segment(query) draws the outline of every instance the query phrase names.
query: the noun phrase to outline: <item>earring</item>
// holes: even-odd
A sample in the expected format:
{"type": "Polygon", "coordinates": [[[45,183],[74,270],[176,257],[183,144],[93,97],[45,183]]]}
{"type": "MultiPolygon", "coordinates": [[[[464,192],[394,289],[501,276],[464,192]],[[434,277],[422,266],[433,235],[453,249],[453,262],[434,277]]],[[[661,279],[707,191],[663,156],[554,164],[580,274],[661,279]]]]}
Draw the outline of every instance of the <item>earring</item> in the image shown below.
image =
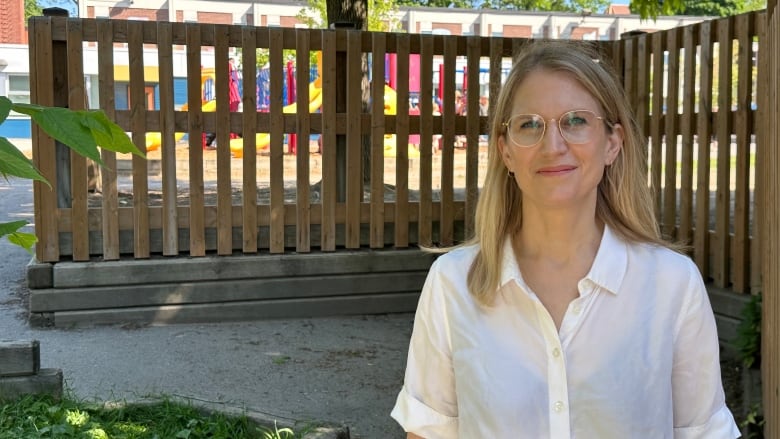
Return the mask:
{"type": "Polygon", "coordinates": [[[507,169],[507,178],[515,179],[514,178],[514,172],[510,171],[512,170],[507,169]]]}

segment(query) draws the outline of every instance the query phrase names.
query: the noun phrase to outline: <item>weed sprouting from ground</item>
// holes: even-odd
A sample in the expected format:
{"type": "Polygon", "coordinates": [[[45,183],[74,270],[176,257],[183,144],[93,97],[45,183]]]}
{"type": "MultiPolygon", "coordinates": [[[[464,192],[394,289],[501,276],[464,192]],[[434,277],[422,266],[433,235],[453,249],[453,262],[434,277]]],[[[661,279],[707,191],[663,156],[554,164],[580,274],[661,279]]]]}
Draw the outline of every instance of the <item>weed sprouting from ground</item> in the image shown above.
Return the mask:
{"type": "Polygon", "coordinates": [[[190,405],[165,399],[158,403],[152,404],[127,405],[123,404],[102,405],[65,398],[58,401],[46,396],[27,396],[13,402],[0,403],[0,439],[71,438],[103,439],[114,438],[132,439],[161,438],[189,439],[206,438],[243,439],[292,439],[297,438],[292,429],[260,426],[243,416],[233,417],[218,413],[205,413],[190,405]]]}

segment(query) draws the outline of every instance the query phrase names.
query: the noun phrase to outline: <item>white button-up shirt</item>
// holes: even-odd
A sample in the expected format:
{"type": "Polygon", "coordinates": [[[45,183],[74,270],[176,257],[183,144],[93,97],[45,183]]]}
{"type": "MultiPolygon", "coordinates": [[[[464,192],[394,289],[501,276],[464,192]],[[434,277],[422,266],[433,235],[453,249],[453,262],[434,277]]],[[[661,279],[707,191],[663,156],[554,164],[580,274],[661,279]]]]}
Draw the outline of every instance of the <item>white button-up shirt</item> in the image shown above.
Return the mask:
{"type": "Polygon", "coordinates": [[[718,340],[714,317],[701,276],[689,258],[658,246],[625,243],[605,227],[600,247],[589,273],[578,283],[579,297],[570,303],[558,331],[548,311],[522,279],[508,239],[505,244],[500,286],[494,307],[480,307],[467,290],[467,274],[477,251],[475,247],[458,248],[437,259],[431,268],[420,297],[409,350],[405,381],[391,415],[405,430],[427,438],[555,438],[599,439],[614,438],[736,438],[740,433],[725,402],[720,373],[718,340]]]}

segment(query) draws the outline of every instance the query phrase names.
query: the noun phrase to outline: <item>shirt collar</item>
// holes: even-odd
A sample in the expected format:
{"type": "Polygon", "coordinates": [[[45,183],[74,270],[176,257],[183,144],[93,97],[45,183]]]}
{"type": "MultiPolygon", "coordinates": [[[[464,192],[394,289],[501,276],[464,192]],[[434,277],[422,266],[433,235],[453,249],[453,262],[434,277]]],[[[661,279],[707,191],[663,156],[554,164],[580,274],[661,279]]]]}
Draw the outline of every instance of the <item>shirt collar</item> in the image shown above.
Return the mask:
{"type": "MultiPolygon", "coordinates": [[[[608,225],[605,225],[599,248],[591,268],[585,278],[600,286],[613,294],[617,295],[626,273],[628,262],[628,245],[612,232],[608,225]]],[[[508,235],[504,241],[501,274],[500,287],[512,280],[516,280],[523,285],[522,277],[514,257],[511,239],[508,235]]]]}

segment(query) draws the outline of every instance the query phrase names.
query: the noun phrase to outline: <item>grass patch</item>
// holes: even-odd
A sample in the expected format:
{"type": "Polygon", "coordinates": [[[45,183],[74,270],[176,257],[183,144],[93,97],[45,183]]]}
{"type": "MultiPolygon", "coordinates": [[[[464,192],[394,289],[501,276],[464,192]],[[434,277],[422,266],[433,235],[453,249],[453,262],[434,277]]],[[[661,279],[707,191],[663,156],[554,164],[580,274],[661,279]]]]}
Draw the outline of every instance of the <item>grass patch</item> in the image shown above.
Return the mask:
{"type": "Polygon", "coordinates": [[[205,413],[194,406],[165,399],[158,403],[150,404],[106,406],[67,398],[57,401],[48,396],[26,396],[16,401],[0,405],[0,439],[71,438],[98,439],[192,439],[203,438],[246,439],[292,439],[301,437],[288,428],[281,428],[261,426],[244,416],[235,417],[217,413],[205,413]]]}

